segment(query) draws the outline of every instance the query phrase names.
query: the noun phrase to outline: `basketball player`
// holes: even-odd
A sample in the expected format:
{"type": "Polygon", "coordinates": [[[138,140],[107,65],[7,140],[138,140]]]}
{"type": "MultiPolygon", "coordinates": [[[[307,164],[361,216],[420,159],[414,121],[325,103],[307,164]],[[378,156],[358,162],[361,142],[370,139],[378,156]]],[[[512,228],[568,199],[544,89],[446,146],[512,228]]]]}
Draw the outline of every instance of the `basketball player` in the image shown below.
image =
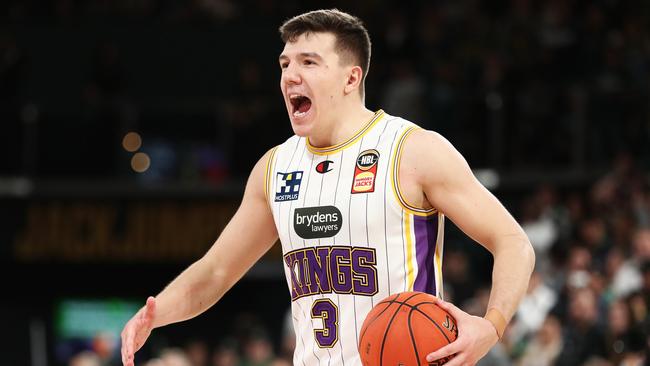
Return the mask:
{"type": "Polygon", "coordinates": [[[215,304],[280,237],[283,249],[285,273],[292,302],[293,321],[296,334],[295,365],[361,365],[357,349],[359,331],[365,316],[376,303],[390,294],[409,290],[424,291],[442,297],[441,269],[444,219],[448,217],[464,232],[491,252],[494,259],[489,307],[485,317],[471,316],[450,303],[440,301],[439,305],[456,317],[459,339],[428,356],[431,361],[455,355],[447,366],[473,365],[496,344],[524,295],[534,263],[534,254],[525,233],[498,200],[476,180],[463,157],[441,136],[381,110],[371,111],[364,106],[364,81],[369,69],[370,41],[366,30],[359,19],[337,10],[319,10],[294,17],[281,26],[280,31],[285,47],[279,57],[281,73],[280,86],[295,136],[263,155],[251,172],[240,207],[209,251],[184,271],[155,297],[149,297],[144,307],[126,324],[122,333],[122,356],[124,365],[133,365],[134,355],[155,328],[194,317],[215,304]]]}

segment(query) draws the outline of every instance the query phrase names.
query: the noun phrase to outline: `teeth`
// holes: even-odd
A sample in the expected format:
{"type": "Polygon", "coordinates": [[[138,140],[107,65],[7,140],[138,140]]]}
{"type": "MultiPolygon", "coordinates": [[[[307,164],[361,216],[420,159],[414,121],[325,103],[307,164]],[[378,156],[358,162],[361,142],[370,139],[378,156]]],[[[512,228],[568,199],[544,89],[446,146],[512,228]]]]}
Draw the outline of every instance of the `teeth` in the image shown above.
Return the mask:
{"type": "Polygon", "coordinates": [[[300,98],[306,98],[305,96],[301,94],[294,93],[288,95],[291,102],[293,103],[291,103],[296,110],[291,114],[296,118],[300,118],[306,115],[309,111],[301,112],[297,109],[298,107],[293,101],[300,98]]]}

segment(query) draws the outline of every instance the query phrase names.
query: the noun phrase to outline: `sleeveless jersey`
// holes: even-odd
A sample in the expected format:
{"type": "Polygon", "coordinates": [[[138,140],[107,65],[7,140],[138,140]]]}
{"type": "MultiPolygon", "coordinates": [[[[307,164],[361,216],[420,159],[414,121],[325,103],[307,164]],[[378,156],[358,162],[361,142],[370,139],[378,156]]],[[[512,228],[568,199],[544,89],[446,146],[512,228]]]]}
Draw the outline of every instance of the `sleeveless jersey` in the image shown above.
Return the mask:
{"type": "Polygon", "coordinates": [[[400,194],[398,177],[400,153],[406,136],[418,127],[409,121],[389,115],[380,110],[362,129],[347,141],[332,147],[320,148],[310,145],[308,138],[294,136],[272,150],[267,166],[265,188],[282,246],[285,272],[292,301],[292,314],[296,340],[293,365],[361,365],[357,349],[359,332],[366,316],[373,306],[390,294],[405,291],[420,291],[442,296],[442,265],[444,216],[434,209],[422,209],[410,205],[400,194]]]}

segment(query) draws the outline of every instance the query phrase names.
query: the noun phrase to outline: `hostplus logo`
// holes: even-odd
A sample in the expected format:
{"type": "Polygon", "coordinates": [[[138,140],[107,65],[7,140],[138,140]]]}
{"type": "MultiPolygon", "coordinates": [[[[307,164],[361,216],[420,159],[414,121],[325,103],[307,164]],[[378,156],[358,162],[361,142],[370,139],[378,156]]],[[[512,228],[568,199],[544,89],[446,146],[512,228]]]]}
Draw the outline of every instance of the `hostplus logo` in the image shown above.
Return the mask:
{"type": "Polygon", "coordinates": [[[275,202],[281,202],[286,201],[297,200],[299,196],[300,185],[303,173],[302,171],[293,171],[295,172],[285,173],[278,172],[278,186],[275,197],[275,202]]]}
{"type": "Polygon", "coordinates": [[[324,238],[335,236],[340,231],[342,223],[342,216],[340,211],[334,206],[320,206],[316,207],[297,208],[294,212],[294,230],[300,237],[305,239],[324,238]]]}

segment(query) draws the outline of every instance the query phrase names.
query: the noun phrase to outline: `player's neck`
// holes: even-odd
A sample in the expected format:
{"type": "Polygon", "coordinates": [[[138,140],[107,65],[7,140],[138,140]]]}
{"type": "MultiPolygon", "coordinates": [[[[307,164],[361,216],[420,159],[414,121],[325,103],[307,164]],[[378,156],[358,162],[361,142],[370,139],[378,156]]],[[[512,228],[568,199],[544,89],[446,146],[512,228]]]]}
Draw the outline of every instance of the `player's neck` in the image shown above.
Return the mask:
{"type": "Polygon", "coordinates": [[[360,106],[346,110],[341,110],[332,114],[328,121],[322,121],[321,125],[323,129],[309,136],[309,141],[312,146],[321,147],[335,146],[350,139],[370,121],[375,113],[361,104],[360,106]]]}

